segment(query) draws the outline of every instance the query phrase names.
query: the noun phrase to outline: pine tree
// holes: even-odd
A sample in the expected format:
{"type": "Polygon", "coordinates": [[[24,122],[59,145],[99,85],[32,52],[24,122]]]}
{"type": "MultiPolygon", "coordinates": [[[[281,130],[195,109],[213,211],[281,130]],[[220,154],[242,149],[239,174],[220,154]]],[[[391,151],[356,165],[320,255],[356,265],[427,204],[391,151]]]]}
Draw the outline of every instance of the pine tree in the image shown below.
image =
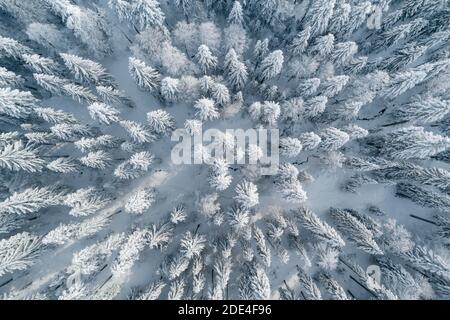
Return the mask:
{"type": "Polygon", "coordinates": [[[33,76],[38,85],[39,85],[46,90],[53,94],[60,95],[66,94],[65,93],[64,86],[68,84],[70,82],[66,79],[64,79],[56,76],[43,73],[34,73],[33,76]]]}
{"type": "Polygon", "coordinates": [[[349,20],[346,24],[346,28],[344,29],[346,33],[351,34],[357,30],[366,20],[372,8],[372,5],[370,1],[362,1],[364,2],[354,4],[351,11],[350,15],[349,20]]]}
{"type": "Polygon", "coordinates": [[[319,277],[320,282],[322,283],[332,299],[335,300],[350,300],[350,299],[345,291],[339,283],[329,275],[327,274],[321,274],[319,277]]]}
{"type": "Polygon", "coordinates": [[[12,171],[19,171],[21,170],[29,172],[40,172],[45,165],[45,161],[39,158],[35,150],[25,147],[21,141],[16,141],[11,144],[0,145],[0,167],[5,168],[12,171]]]}
{"type": "Polygon", "coordinates": [[[401,48],[397,50],[387,59],[383,63],[383,69],[391,71],[397,71],[402,68],[403,68],[416,60],[425,53],[428,47],[424,46],[420,46],[415,43],[410,43],[401,48]]]}
{"type": "Polygon", "coordinates": [[[206,237],[202,235],[196,234],[198,233],[192,234],[190,231],[186,232],[180,243],[181,247],[181,253],[188,259],[192,259],[192,258],[200,256],[205,247],[206,237]]]}
{"type": "Polygon", "coordinates": [[[125,204],[124,208],[127,213],[139,214],[143,214],[155,201],[155,194],[153,190],[145,188],[141,188],[132,192],[132,193],[128,198],[125,204]]]}
{"type": "Polygon", "coordinates": [[[15,192],[9,197],[0,203],[0,213],[4,213],[22,215],[27,214],[34,213],[38,211],[43,208],[51,206],[60,204],[62,198],[62,194],[45,187],[41,188],[37,187],[31,187],[18,192],[15,192]]]}
{"type": "Polygon", "coordinates": [[[234,1],[233,5],[229,14],[227,20],[229,24],[235,24],[241,26],[242,26],[243,22],[243,10],[241,5],[239,1],[234,1]]]}
{"type": "Polygon", "coordinates": [[[190,260],[186,258],[183,254],[178,253],[174,256],[170,256],[166,258],[162,266],[161,265],[162,272],[167,279],[170,280],[174,280],[178,278],[188,269],[190,260]]]}
{"type": "Polygon", "coordinates": [[[57,227],[46,234],[42,240],[43,244],[50,244],[61,245],[73,241],[79,240],[85,237],[93,235],[97,233],[107,225],[111,221],[108,217],[104,215],[96,215],[96,216],[82,221],[69,224],[61,224],[57,227]]]}
{"type": "Polygon", "coordinates": [[[22,55],[31,53],[31,49],[23,45],[17,41],[11,38],[0,36],[0,56],[2,56],[19,60],[21,59],[22,55]]]}
{"type": "Polygon", "coordinates": [[[169,300],[182,300],[184,295],[185,286],[186,286],[185,282],[183,278],[180,278],[173,281],[170,286],[167,298],[169,300]]]}
{"type": "Polygon", "coordinates": [[[331,216],[335,219],[338,229],[345,234],[346,234],[349,239],[350,240],[355,243],[357,247],[371,254],[378,255],[382,255],[383,253],[373,238],[374,236],[372,232],[364,226],[364,224],[354,217],[348,212],[344,210],[333,208],[331,208],[330,211],[331,216]]]}
{"type": "Polygon", "coordinates": [[[355,139],[361,139],[369,135],[369,131],[365,129],[354,124],[350,124],[352,125],[348,125],[342,128],[341,129],[349,135],[350,139],[350,140],[355,139]]]}
{"type": "Polygon", "coordinates": [[[325,271],[332,271],[337,268],[339,253],[340,255],[340,250],[325,243],[318,243],[314,245],[314,249],[316,257],[316,263],[318,267],[325,271]]]}
{"type": "Polygon", "coordinates": [[[187,20],[189,16],[196,7],[196,5],[197,5],[195,0],[176,0],[175,2],[176,6],[180,8],[183,12],[186,18],[187,20]]]}
{"type": "Polygon", "coordinates": [[[296,157],[301,152],[303,148],[302,144],[300,140],[295,138],[288,137],[286,138],[281,138],[280,141],[280,150],[281,154],[286,156],[289,157],[296,157]]]}
{"type": "Polygon", "coordinates": [[[147,172],[153,162],[153,156],[148,152],[144,151],[142,152],[138,152],[132,155],[129,160],[125,161],[118,165],[114,171],[114,175],[120,179],[126,180],[129,179],[135,179],[141,176],[147,172]]]}
{"type": "Polygon", "coordinates": [[[131,3],[130,10],[131,8],[130,14],[132,23],[140,30],[144,30],[150,27],[160,27],[163,25],[165,18],[163,11],[161,10],[159,2],[156,0],[135,0],[131,3]]]}
{"type": "Polygon", "coordinates": [[[59,71],[59,65],[53,60],[49,58],[43,57],[36,54],[24,54],[23,53],[22,58],[28,68],[34,72],[41,73],[51,74],[56,73],[59,71]]]}
{"type": "Polygon", "coordinates": [[[352,9],[350,4],[345,0],[337,0],[336,3],[333,13],[333,14],[329,21],[329,25],[328,30],[334,34],[338,34],[344,30],[344,26],[346,26],[350,18],[350,14],[352,9]]]}
{"type": "Polygon", "coordinates": [[[160,249],[164,248],[167,244],[171,242],[173,237],[173,231],[172,227],[168,224],[164,224],[160,226],[152,225],[152,226],[149,231],[148,238],[148,244],[150,249],[156,248],[160,249]]]}
{"type": "Polygon", "coordinates": [[[170,102],[174,102],[178,100],[178,98],[180,90],[180,83],[179,79],[172,78],[168,77],[166,77],[162,79],[161,84],[161,95],[166,101],[170,102]]]}
{"type": "Polygon", "coordinates": [[[227,78],[229,82],[234,88],[238,90],[242,89],[247,81],[248,77],[248,73],[246,65],[238,59],[237,55],[234,49],[230,49],[225,57],[224,64],[225,73],[227,78]]]}
{"type": "Polygon", "coordinates": [[[407,121],[413,123],[429,124],[443,119],[450,111],[450,100],[443,100],[438,97],[426,96],[421,95],[417,95],[408,103],[401,105],[392,112],[392,116],[399,121],[407,121]]]}
{"type": "Polygon", "coordinates": [[[5,114],[12,117],[17,118],[24,118],[31,113],[33,108],[37,105],[38,101],[30,92],[26,91],[20,91],[16,89],[6,88],[0,88],[0,114],[5,114]]]}
{"type": "Polygon", "coordinates": [[[212,187],[219,191],[222,191],[227,189],[231,183],[232,182],[232,178],[230,175],[228,165],[225,160],[221,159],[218,159],[214,161],[209,178],[209,182],[211,186],[212,187]]]}
{"type": "Polygon", "coordinates": [[[312,277],[299,267],[297,265],[297,274],[301,288],[301,293],[305,300],[322,300],[322,296],[320,291],[318,287],[312,277]]]}
{"type": "Polygon", "coordinates": [[[160,85],[160,74],[156,70],[149,66],[148,66],[142,61],[136,58],[130,57],[129,60],[129,71],[133,79],[140,88],[150,91],[157,91],[160,85]]]}
{"type": "Polygon", "coordinates": [[[270,101],[266,101],[263,103],[257,102],[250,105],[249,110],[250,115],[253,120],[263,122],[261,123],[266,123],[272,126],[276,125],[276,123],[279,117],[281,112],[281,108],[279,104],[275,102],[270,101]]]}
{"type": "Polygon", "coordinates": [[[77,217],[91,215],[102,209],[108,205],[112,199],[107,195],[103,192],[99,191],[92,187],[82,188],[74,192],[67,195],[64,200],[64,205],[65,205],[71,208],[69,214],[77,217]]]}
{"type": "Polygon", "coordinates": [[[184,209],[183,205],[179,205],[173,209],[170,213],[170,222],[176,225],[177,224],[186,220],[187,216],[186,214],[186,210],[184,209]]]}
{"type": "Polygon", "coordinates": [[[421,127],[410,126],[408,127],[402,128],[386,134],[385,138],[385,142],[380,152],[388,158],[401,160],[414,159],[425,159],[449,148],[450,146],[450,139],[446,137],[426,131],[421,127]]]}
{"type": "Polygon", "coordinates": [[[228,213],[228,221],[229,223],[235,231],[239,234],[247,229],[248,226],[250,222],[250,218],[248,210],[246,208],[239,206],[232,206],[231,210],[228,213]]]}
{"type": "Polygon", "coordinates": [[[100,13],[87,8],[78,6],[71,3],[67,0],[45,0],[51,10],[62,19],[68,29],[73,31],[74,35],[83,43],[85,44],[96,57],[101,58],[110,53],[111,49],[109,41],[109,37],[105,23],[104,18],[100,13]]]}
{"type": "Polygon", "coordinates": [[[38,255],[41,248],[41,238],[37,236],[30,234],[27,232],[22,232],[8,238],[0,240],[0,276],[3,276],[4,274],[13,272],[16,270],[24,270],[30,267],[35,262],[33,261],[38,255]]]}
{"type": "Polygon", "coordinates": [[[384,276],[383,279],[387,286],[401,299],[419,299],[422,289],[411,274],[400,264],[394,264],[390,259],[383,257],[378,257],[377,261],[384,276]]]}
{"type": "Polygon", "coordinates": [[[78,167],[76,163],[73,159],[69,158],[57,158],[46,165],[47,169],[57,173],[73,173],[77,171],[78,167]]]}
{"type": "Polygon", "coordinates": [[[450,172],[442,168],[434,167],[426,168],[407,162],[401,162],[401,163],[386,167],[376,167],[372,169],[378,169],[373,172],[377,178],[379,176],[383,178],[395,180],[402,180],[410,182],[414,182],[425,185],[433,186],[444,192],[448,192],[450,189],[450,172]]]}
{"type": "Polygon", "coordinates": [[[123,120],[119,122],[122,127],[126,130],[134,141],[138,143],[146,143],[154,141],[156,138],[153,134],[149,132],[145,126],[140,123],[134,121],[128,120],[123,120]]]}
{"type": "Polygon", "coordinates": [[[109,125],[115,122],[119,122],[120,121],[120,117],[119,116],[120,112],[116,109],[106,104],[98,102],[96,102],[88,106],[88,110],[90,115],[92,119],[97,120],[101,123],[106,124],[104,125],[109,125]]]}
{"type": "Polygon", "coordinates": [[[112,86],[107,86],[99,85],[95,88],[97,93],[105,103],[109,104],[118,105],[122,104],[126,105],[130,107],[134,107],[134,104],[132,100],[126,96],[123,92],[116,89],[112,86]]]}
{"type": "Polygon", "coordinates": [[[313,45],[311,46],[310,51],[315,54],[317,54],[321,57],[323,58],[327,56],[333,52],[335,38],[333,34],[327,34],[327,35],[316,38],[313,45]]]}
{"type": "Polygon", "coordinates": [[[311,36],[314,37],[323,33],[327,30],[329,21],[333,14],[333,9],[337,0],[326,1],[328,0],[320,0],[312,3],[309,8],[304,18],[305,24],[304,22],[304,27],[311,27],[311,36]]]}
{"type": "Polygon", "coordinates": [[[45,121],[49,123],[55,124],[58,123],[75,123],[76,121],[75,117],[71,114],[63,111],[61,110],[56,110],[50,107],[37,107],[35,108],[34,109],[34,113],[45,121]]]}
{"type": "Polygon", "coordinates": [[[21,76],[17,75],[13,72],[3,67],[0,67],[0,86],[3,87],[16,87],[20,86],[23,82],[23,80],[21,76]]]}
{"type": "Polygon", "coordinates": [[[290,48],[290,52],[294,55],[299,55],[305,52],[309,44],[309,41],[311,37],[311,26],[307,26],[300,32],[295,36],[289,48],[290,48]]]}
{"type": "Polygon", "coordinates": [[[254,238],[255,238],[257,251],[259,256],[260,256],[263,261],[264,266],[269,267],[270,267],[271,263],[271,252],[266,242],[265,237],[262,231],[257,226],[253,226],[252,230],[254,238]]]}
{"type": "Polygon", "coordinates": [[[284,60],[283,52],[280,50],[276,50],[271,52],[267,57],[263,59],[259,67],[258,75],[258,79],[262,82],[273,78],[281,72],[284,60]]]}
{"type": "Polygon", "coordinates": [[[81,103],[87,102],[92,103],[96,101],[95,95],[91,92],[89,88],[73,83],[67,80],[53,75],[41,74],[32,74],[38,84],[45,89],[53,94],[58,95],[69,95],[72,99],[81,103]]]}
{"type": "Polygon", "coordinates": [[[407,69],[403,71],[396,72],[393,76],[388,87],[386,87],[382,93],[384,97],[386,97],[391,100],[396,98],[410,89],[411,89],[420,83],[424,81],[427,76],[427,72],[417,68],[415,69],[407,69]]]}
{"type": "Polygon", "coordinates": [[[83,137],[80,139],[74,142],[75,147],[79,149],[81,152],[85,152],[105,148],[114,148],[118,146],[118,140],[117,138],[110,135],[102,135],[94,138],[89,138],[83,137]]]}
{"type": "Polygon", "coordinates": [[[138,300],[157,300],[160,296],[162,292],[166,285],[163,281],[159,280],[149,285],[145,290],[138,298],[138,300]]]}
{"type": "Polygon", "coordinates": [[[330,127],[323,130],[319,133],[319,135],[321,139],[320,147],[322,150],[326,150],[330,151],[337,150],[340,148],[349,141],[350,138],[348,134],[338,129],[333,127],[330,127]]]}
{"type": "Polygon", "coordinates": [[[281,194],[283,199],[287,201],[292,203],[299,204],[304,203],[307,199],[307,195],[299,181],[296,179],[288,179],[286,180],[282,180],[277,182],[277,187],[279,190],[281,194]]]}
{"type": "Polygon", "coordinates": [[[166,258],[162,267],[162,270],[164,274],[168,279],[169,280],[174,280],[178,278],[187,270],[189,265],[189,261],[186,257],[181,254],[178,254],[174,257],[170,256],[166,258]]]}
{"type": "Polygon", "coordinates": [[[269,300],[271,296],[271,290],[270,283],[269,279],[264,270],[260,265],[252,264],[250,271],[249,277],[250,287],[252,291],[252,294],[256,300],[269,300]]]}
{"type": "Polygon", "coordinates": [[[350,79],[348,76],[343,75],[341,76],[335,76],[326,80],[326,81],[322,83],[321,88],[321,94],[329,98],[331,98],[335,96],[341,92],[347,84],[350,79]]]}
{"type": "Polygon", "coordinates": [[[445,212],[450,208],[450,197],[430,190],[425,189],[410,183],[402,182],[397,184],[396,193],[397,196],[408,198],[417,204],[421,206],[433,208],[445,212]]]}
{"type": "Polygon", "coordinates": [[[315,93],[316,93],[319,88],[321,81],[319,78],[311,78],[303,81],[299,84],[297,88],[297,92],[303,97],[306,97],[311,96],[315,93]]]}
{"type": "Polygon", "coordinates": [[[185,122],[184,126],[188,133],[191,135],[197,134],[202,132],[202,122],[198,120],[192,119],[187,119],[185,122]]]}
{"type": "Polygon", "coordinates": [[[251,208],[259,204],[259,196],[257,191],[257,187],[252,182],[246,181],[244,179],[244,181],[236,186],[235,190],[237,195],[233,198],[240,204],[246,208],[251,208]]]}
{"type": "Polygon", "coordinates": [[[75,253],[72,258],[71,265],[67,269],[68,272],[75,274],[79,273],[85,275],[90,275],[100,271],[102,266],[106,259],[114,252],[118,250],[123,243],[126,237],[124,233],[110,234],[106,239],[95,243],[75,253]]]}
{"type": "Polygon", "coordinates": [[[302,226],[312,233],[321,240],[322,240],[334,247],[340,248],[346,245],[344,241],[336,230],[325,222],[320,219],[316,214],[306,207],[302,207],[296,211],[296,216],[299,220],[302,226]]]}
{"type": "Polygon", "coordinates": [[[131,22],[132,17],[131,14],[131,3],[125,0],[108,0],[108,6],[115,11],[118,16],[120,21],[127,21],[131,22]]]}
{"type": "Polygon", "coordinates": [[[175,123],[173,117],[167,111],[160,109],[147,113],[147,121],[149,125],[151,130],[157,134],[167,134],[171,132],[174,128],[175,127],[175,123]]]}
{"type": "Polygon", "coordinates": [[[117,259],[111,267],[111,269],[113,276],[120,277],[128,274],[133,266],[139,258],[140,254],[148,244],[148,229],[138,229],[131,233],[128,237],[126,241],[120,250],[117,259]]]}
{"type": "Polygon", "coordinates": [[[365,270],[352,259],[346,256],[340,258],[340,261],[347,267],[357,276],[356,281],[364,285],[365,285],[366,289],[371,295],[377,299],[382,300],[397,300],[398,298],[393,292],[386,288],[383,284],[378,282],[372,277],[367,274],[365,270]]]}
{"type": "Polygon", "coordinates": [[[304,100],[300,97],[295,97],[290,99],[283,102],[281,106],[281,115],[282,119],[295,123],[296,121],[300,120],[302,114],[304,110],[304,100]]]}
{"type": "Polygon", "coordinates": [[[98,150],[96,151],[92,151],[90,152],[86,155],[80,158],[79,159],[79,160],[83,165],[91,168],[103,170],[110,166],[112,161],[111,155],[108,153],[102,150],[98,150]]]}
{"type": "Polygon", "coordinates": [[[306,101],[305,106],[304,112],[303,112],[305,117],[310,118],[315,118],[317,117],[325,111],[327,103],[328,103],[328,98],[325,96],[317,96],[315,97],[310,99],[306,101]]]}
{"type": "Polygon", "coordinates": [[[85,125],[79,124],[58,123],[50,127],[50,130],[53,135],[62,140],[70,140],[81,137],[82,136],[91,136],[92,134],[91,128],[85,125]]]}
{"type": "Polygon", "coordinates": [[[253,53],[256,65],[258,65],[269,52],[269,41],[267,37],[266,39],[262,40],[257,40],[256,44],[255,45],[253,53]]]}
{"type": "Polygon", "coordinates": [[[217,57],[212,54],[208,46],[203,44],[198,47],[198,50],[195,56],[195,59],[204,74],[213,69],[216,68],[218,62],[217,57]]]}
{"type": "Polygon", "coordinates": [[[104,67],[98,63],[88,59],[84,59],[78,56],[65,53],[60,54],[60,55],[66,66],[74,76],[77,81],[83,82],[87,84],[96,84],[111,85],[113,80],[111,75],[109,75],[104,67]]]}
{"type": "Polygon", "coordinates": [[[214,84],[211,89],[212,97],[215,101],[217,105],[223,107],[229,104],[231,99],[230,96],[228,88],[224,85],[220,83],[214,83],[214,84]]]}
{"type": "Polygon", "coordinates": [[[358,46],[355,42],[349,41],[350,42],[345,42],[337,43],[334,48],[333,52],[331,54],[331,58],[337,66],[342,66],[348,63],[358,51],[358,46]]]}
{"type": "Polygon", "coordinates": [[[200,118],[200,120],[204,121],[207,120],[213,120],[219,118],[220,115],[215,106],[215,104],[213,100],[206,98],[202,98],[198,100],[197,100],[194,106],[195,109],[197,109],[196,114],[196,116],[200,118]]]}
{"type": "Polygon", "coordinates": [[[282,198],[289,202],[300,204],[306,201],[307,197],[306,193],[303,189],[298,179],[299,170],[289,162],[280,166],[278,172],[278,176],[275,182],[278,189],[282,196],[282,198]]]}
{"type": "Polygon", "coordinates": [[[412,250],[402,255],[403,258],[424,273],[433,279],[441,280],[447,283],[450,279],[449,269],[448,262],[442,257],[435,252],[428,248],[421,246],[415,246],[412,250]]]}

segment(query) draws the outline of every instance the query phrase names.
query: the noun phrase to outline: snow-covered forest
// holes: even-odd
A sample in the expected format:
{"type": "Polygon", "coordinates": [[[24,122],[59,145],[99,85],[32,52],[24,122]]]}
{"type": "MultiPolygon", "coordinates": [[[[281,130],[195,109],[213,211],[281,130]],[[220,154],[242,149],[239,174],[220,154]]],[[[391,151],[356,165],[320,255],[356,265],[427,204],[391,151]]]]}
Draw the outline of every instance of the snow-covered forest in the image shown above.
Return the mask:
{"type": "MultiPolygon", "coordinates": [[[[172,299],[337,299],[450,299],[450,0],[0,0],[0,299],[172,299]],[[170,134],[180,127],[192,135],[209,128],[229,129],[278,128],[280,161],[277,175],[263,175],[259,164],[230,164],[219,159],[212,164],[174,164],[170,156],[175,143],[170,134]]],[[[255,158],[262,157],[258,145],[248,144],[244,153],[255,158]]],[[[227,146],[231,139],[225,134],[216,143],[227,146]]]]}

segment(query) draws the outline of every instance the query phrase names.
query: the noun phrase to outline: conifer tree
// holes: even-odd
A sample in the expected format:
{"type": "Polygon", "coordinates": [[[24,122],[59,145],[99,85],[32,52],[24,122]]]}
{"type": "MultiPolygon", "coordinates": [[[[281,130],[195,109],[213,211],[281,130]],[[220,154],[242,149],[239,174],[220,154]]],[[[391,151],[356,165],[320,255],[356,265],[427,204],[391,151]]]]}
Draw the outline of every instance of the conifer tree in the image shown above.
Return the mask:
{"type": "Polygon", "coordinates": [[[174,119],[167,111],[160,109],[147,113],[147,121],[149,124],[151,130],[157,134],[167,134],[174,129],[174,119]]]}
{"type": "Polygon", "coordinates": [[[88,110],[90,115],[94,120],[98,120],[101,124],[102,123],[106,125],[109,125],[115,122],[119,122],[120,121],[120,117],[119,116],[120,112],[114,108],[108,105],[103,103],[96,102],[88,106],[88,110]]]}
{"type": "Polygon", "coordinates": [[[197,109],[196,114],[202,121],[209,120],[213,120],[219,118],[220,115],[215,106],[215,104],[213,100],[206,98],[202,98],[198,100],[197,100],[194,106],[195,109],[197,109]]]}
{"type": "Polygon", "coordinates": [[[155,199],[155,195],[152,189],[142,188],[134,191],[128,198],[125,204],[125,211],[129,213],[138,214],[142,214],[154,203],[155,199]]]}
{"type": "Polygon", "coordinates": [[[4,114],[16,118],[24,118],[31,113],[33,108],[37,105],[38,101],[30,92],[26,91],[20,91],[16,89],[6,88],[0,88],[0,114],[4,114]]]}
{"type": "Polygon", "coordinates": [[[0,145],[0,167],[5,168],[12,171],[19,171],[21,170],[29,172],[37,172],[41,171],[45,163],[45,161],[38,157],[37,153],[35,150],[25,147],[21,141],[16,141],[11,144],[0,145]]]}
{"type": "Polygon", "coordinates": [[[427,131],[422,127],[409,126],[386,134],[385,143],[381,151],[382,154],[391,159],[405,160],[410,159],[425,159],[449,148],[450,146],[450,139],[446,137],[427,131]]]}
{"type": "Polygon", "coordinates": [[[195,56],[195,59],[204,74],[205,74],[213,69],[217,66],[217,61],[218,63],[217,57],[214,56],[207,45],[201,44],[198,48],[198,50],[195,56]]]}
{"type": "Polygon", "coordinates": [[[22,232],[8,238],[0,240],[0,276],[13,272],[16,270],[24,270],[34,264],[34,260],[39,254],[41,247],[41,238],[26,232],[22,232]]]}
{"type": "Polygon", "coordinates": [[[299,55],[305,52],[309,44],[309,42],[311,35],[311,26],[308,26],[305,28],[295,36],[291,44],[290,45],[290,52],[294,55],[299,55]]]}
{"type": "Polygon", "coordinates": [[[235,24],[241,26],[243,23],[243,10],[241,5],[239,1],[234,1],[233,5],[231,9],[227,19],[228,23],[233,24],[235,24]]]}
{"type": "Polygon", "coordinates": [[[271,79],[278,75],[281,72],[284,60],[283,52],[280,50],[276,50],[272,52],[263,59],[259,67],[258,78],[261,82],[271,79]]]}
{"type": "Polygon", "coordinates": [[[311,27],[311,36],[314,37],[323,33],[327,30],[329,21],[333,14],[333,9],[337,0],[326,1],[328,0],[320,0],[312,3],[309,8],[304,18],[305,23],[304,24],[305,27],[311,27]]]}
{"type": "Polygon", "coordinates": [[[149,66],[148,66],[142,61],[136,58],[131,57],[129,60],[129,71],[133,79],[140,88],[150,91],[157,91],[160,85],[160,74],[156,70],[149,66]]]}
{"type": "Polygon", "coordinates": [[[338,229],[348,236],[349,239],[355,243],[357,247],[371,254],[378,255],[384,254],[383,253],[373,238],[373,233],[361,222],[346,211],[341,209],[331,208],[330,213],[335,220],[336,220],[338,229]]]}
{"type": "Polygon", "coordinates": [[[90,83],[108,85],[112,85],[112,79],[111,75],[109,75],[104,67],[98,63],[88,59],[84,59],[78,56],[65,53],[60,54],[66,66],[74,76],[76,80],[89,84],[90,83]]]}

